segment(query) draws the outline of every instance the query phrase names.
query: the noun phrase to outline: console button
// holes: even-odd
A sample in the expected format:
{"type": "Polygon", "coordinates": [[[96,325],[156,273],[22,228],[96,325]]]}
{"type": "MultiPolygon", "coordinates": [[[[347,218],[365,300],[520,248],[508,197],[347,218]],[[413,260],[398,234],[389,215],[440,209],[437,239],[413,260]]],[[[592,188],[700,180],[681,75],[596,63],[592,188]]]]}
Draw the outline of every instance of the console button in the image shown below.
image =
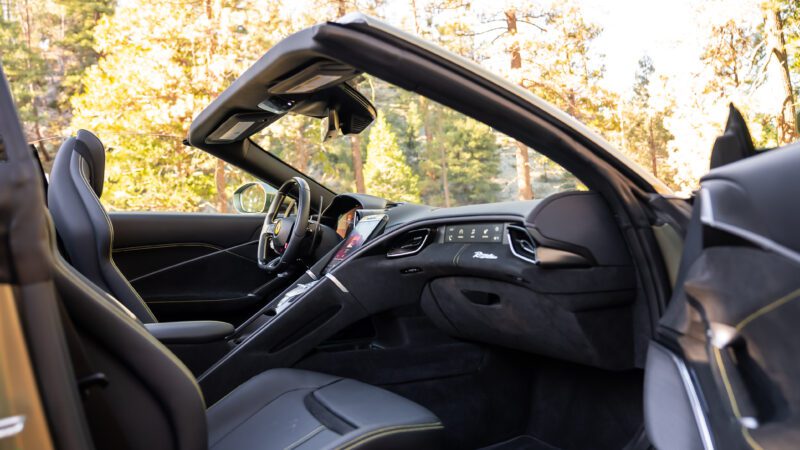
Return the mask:
{"type": "Polygon", "coordinates": [[[445,227],[444,243],[470,243],[481,242],[502,243],[504,224],[500,223],[481,223],[477,224],[450,225],[445,227]]]}

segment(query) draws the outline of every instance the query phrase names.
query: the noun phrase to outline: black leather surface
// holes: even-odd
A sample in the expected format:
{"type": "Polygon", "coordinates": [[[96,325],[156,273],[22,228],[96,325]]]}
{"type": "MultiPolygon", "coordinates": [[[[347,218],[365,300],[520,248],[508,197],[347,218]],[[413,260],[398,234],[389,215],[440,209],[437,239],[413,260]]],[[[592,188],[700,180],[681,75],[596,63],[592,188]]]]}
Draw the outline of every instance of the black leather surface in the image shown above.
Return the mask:
{"type": "Polygon", "coordinates": [[[747,158],[756,154],[752,139],[744,118],[740,112],[735,108],[733,104],[729,105],[729,113],[724,134],[720,136],[716,139],[712,149],[710,167],[712,170],[718,167],[747,158]]]}
{"type": "Polygon", "coordinates": [[[731,405],[727,420],[734,424],[740,417],[756,418],[758,426],[753,429],[740,428],[741,438],[755,448],[794,448],[800,440],[800,366],[797,356],[800,352],[800,334],[797,325],[800,320],[800,264],[770,252],[744,247],[720,246],[705,249],[688,273],[685,285],[686,294],[705,321],[706,333],[722,340],[727,333],[732,333],[736,338],[709,351],[716,356],[712,360],[721,380],[720,385],[724,403],[731,405]]]}
{"type": "Polygon", "coordinates": [[[99,287],[114,296],[144,323],[156,322],[155,317],[116,266],[112,258],[113,228],[107,214],[98,197],[102,192],[105,156],[100,140],[86,130],[80,130],[76,138],[67,139],[58,152],[50,176],[50,188],[48,192],[48,204],[57,231],[72,266],[99,287]],[[84,146],[88,151],[78,152],[78,145],[84,146]],[[88,155],[88,160],[81,153],[88,155]]]}
{"type": "MultiPolygon", "coordinates": [[[[797,232],[800,222],[796,200],[800,190],[796,169],[800,160],[800,145],[793,144],[716,168],[702,179],[702,187],[696,199],[683,254],[677,287],[661,323],[665,331],[659,338],[679,350],[691,376],[691,383],[699,391],[703,415],[708,422],[715,448],[794,448],[800,439],[800,366],[796,363],[800,348],[796,324],[800,318],[800,240],[797,232]]],[[[686,407],[674,399],[664,400],[664,387],[648,381],[646,407],[648,432],[658,448],[691,448],[686,439],[690,422],[684,417],[686,407]]],[[[670,381],[654,374],[654,368],[648,364],[648,378],[664,383],[670,381]]]]}
{"type": "Polygon", "coordinates": [[[288,369],[276,369],[260,374],[236,389],[208,410],[194,378],[183,364],[124,309],[115,306],[114,300],[62,260],[56,257],[55,272],[56,289],[76,327],[92,368],[106,376],[110,383],[101,390],[109,408],[103,410],[88,408],[85,413],[110,415],[119,426],[119,435],[108,436],[113,430],[93,429],[93,436],[101,435],[127,449],[284,449],[294,442],[299,449],[333,448],[437,448],[442,427],[437,418],[427,410],[404,398],[367,384],[313,372],[288,369]]]}
{"type": "Polygon", "coordinates": [[[181,344],[204,343],[223,340],[226,337],[232,335],[234,331],[234,327],[229,323],[217,321],[182,321],[178,322],[165,322],[146,324],[145,327],[149,332],[161,342],[165,344],[181,344]]]}
{"type": "Polygon", "coordinates": [[[631,259],[616,220],[612,215],[611,210],[598,192],[590,191],[567,191],[548,196],[538,204],[528,218],[528,221],[539,234],[540,244],[577,253],[602,266],[631,266],[631,259]]]}
{"type": "Polygon", "coordinates": [[[104,436],[103,441],[119,441],[120,447],[132,450],[176,449],[195,450],[207,448],[205,405],[201,391],[188,369],[125,310],[116,306],[102,290],[56,256],[54,271],[56,290],[77,331],[92,369],[107,376],[108,384],[101,392],[109,408],[97,409],[85,406],[86,416],[109,415],[119,426],[119,436],[113,430],[92,428],[93,437],[104,436]]]}
{"type": "Polygon", "coordinates": [[[109,214],[115,234],[113,257],[116,265],[157,317],[164,321],[191,320],[220,320],[237,324],[249,317],[271,297],[272,290],[263,291],[261,295],[248,295],[275,278],[258,267],[255,258],[257,246],[257,234],[263,223],[263,215],[190,213],[117,212],[109,214]]]}
{"type": "Polygon", "coordinates": [[[668,349],[656,343],[651,343],[649,350],[645,375],[645,388],[644,401],[646,428],[650,442],[657,448],[666,449],[703,450],[703,445],[696,416],[692,408],[689,388],[681,374],[681,367],[677,364],[682,364],[668,349]]]}
{"type": "Polygon", "coordinates": [[[213,450],[254,448],[265,449],[278,448],[307,449],[342,448],[378,449],[409,448],[423,449],[438,448],[442,426],[438,419],[426,409],[393,393],[353,380],[295,369],[275,369],[256,376],[208,409],[209,445],[213,450]]]}
{"type": "Polygon", "coordinates": [[[797,169],[800,165],[800,142],[726,165],[712,171],[702,179],[703,190],[708,191],[705,208],[717,228],[720,224],[735,227],[773,241],[796,252],[800,251],[800,208],[796,208],[797,196],[800,191],[800,179],[797,175],[797,169]]]}

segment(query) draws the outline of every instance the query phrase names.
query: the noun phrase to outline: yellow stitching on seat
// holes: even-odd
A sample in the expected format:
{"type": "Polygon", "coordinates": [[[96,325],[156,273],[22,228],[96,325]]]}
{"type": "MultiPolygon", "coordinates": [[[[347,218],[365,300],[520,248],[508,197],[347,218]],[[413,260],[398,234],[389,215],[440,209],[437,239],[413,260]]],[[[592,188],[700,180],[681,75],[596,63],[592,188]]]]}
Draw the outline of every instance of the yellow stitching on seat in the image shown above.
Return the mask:
{"type": "MultiPolygon", "coordinates": [[[[732,407],[734,414],[739,422],[741,419],[741,415],[737,401],[733,393],[732,387],[728,378],[727,371],[723,362],[720,351],[717,347],[712,347],[715,354],[715,359],[721,375],[725,389],[732,407]]],[[[740,426],[743,436],[748,444],[754,449],[759,450],[763,450],[763,449],[750,434],[748,429],[744,426],[740,426]]]]}
{"type": "Polygon", "coordinates": [[[738,324],[735,327],[737,331],[741,331],[748,324],[763,315],[782,306],[790,301],[800,297],[800,288],[761,308],[748,316],[738,324]]]}
{"type": "Polygon", "coordinates": [[[209,244],[203,243],[198,243],[190,242],[188,243],[173,243],[157,244],[134,246],[118,248],[113,250],[113,252],[126,252],[143,250],[156,249],[178,247],[203,247],[210,248],[216,251],[225,250],[220,247],[209,244]]]}
{"type": "MultiPolygon", "coordinates": [[[[749,315],[735,326],[736,330],[740,331],[750,323],[764,315],[800,297],[800,288],[766,305],[749,315]]],[[[732,409],[737,420],[741,420],[741,413],[728,377],[727,371],[723,361],[720,350],[716,347],[712,347],[715,357],[716,362],[722,378],[726,393],[730,402],[732,409]]],[[[752,436],[746,427],[741,426],[741,432],[749,446],[757,450],[762,450],[761,446],[752,436]]]]}
{"type": "Polygon", "coordinates": [[[441,422],[434,423],[417,425],[409,425],[390,427],[376,430],[360,437],[353,441],[336,448],[342,450],[348,450],[353,449],[361,445],[378,438],[405,432],[433,430],[443,428],[441,422]]]}

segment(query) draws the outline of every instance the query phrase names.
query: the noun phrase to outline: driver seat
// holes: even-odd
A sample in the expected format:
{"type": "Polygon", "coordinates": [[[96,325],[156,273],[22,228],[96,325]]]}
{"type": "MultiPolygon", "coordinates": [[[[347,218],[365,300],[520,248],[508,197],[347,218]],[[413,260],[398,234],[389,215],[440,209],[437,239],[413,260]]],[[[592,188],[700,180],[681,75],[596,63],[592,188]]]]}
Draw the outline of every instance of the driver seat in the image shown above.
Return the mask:
{"type": "Polygon", "coordinates": [[[72,266],[96,285],[118,300],[144,324],[158,322],[147,305],[116,266],[112,257],[113,227],[106,211],[99,200],[103,190],[105,163],[105,148],[99,138],[89,131],[79,129],[77,136],[68,138],[58,151],[50,174],[50,188],[48,192],[48,204],[62,249],[72,266]]]}

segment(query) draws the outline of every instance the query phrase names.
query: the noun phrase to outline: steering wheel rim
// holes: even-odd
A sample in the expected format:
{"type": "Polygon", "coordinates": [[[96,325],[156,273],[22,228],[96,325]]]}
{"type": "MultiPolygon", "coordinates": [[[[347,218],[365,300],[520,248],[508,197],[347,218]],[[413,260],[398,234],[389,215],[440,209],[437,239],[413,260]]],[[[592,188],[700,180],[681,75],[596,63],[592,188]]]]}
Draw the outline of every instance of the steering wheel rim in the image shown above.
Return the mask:
{"type": "Polygon", "coordinates": [[[299,255],[303,238],[306,236],[310,213],[310,189],[307,182],[302,177],[293,177],[285,182],[278,190],[266,214],[259,237],[257,253],[257,263],[260,268],[272,272],[280,270],[295,261],[299,255]],[[293,220],[287,217],[281,218],[276,217],[281,205],[291,189],[297,187],[297,213],[293,220]],[[286,237],[281,249],[275,248],[274,243],[279,236],[286,237]],[[279,256],[271,260],[267,260],[268,250],[271,246],[279,256]],[[282,227],[290,224],[291,228],[287,234],[282,227]]]}

